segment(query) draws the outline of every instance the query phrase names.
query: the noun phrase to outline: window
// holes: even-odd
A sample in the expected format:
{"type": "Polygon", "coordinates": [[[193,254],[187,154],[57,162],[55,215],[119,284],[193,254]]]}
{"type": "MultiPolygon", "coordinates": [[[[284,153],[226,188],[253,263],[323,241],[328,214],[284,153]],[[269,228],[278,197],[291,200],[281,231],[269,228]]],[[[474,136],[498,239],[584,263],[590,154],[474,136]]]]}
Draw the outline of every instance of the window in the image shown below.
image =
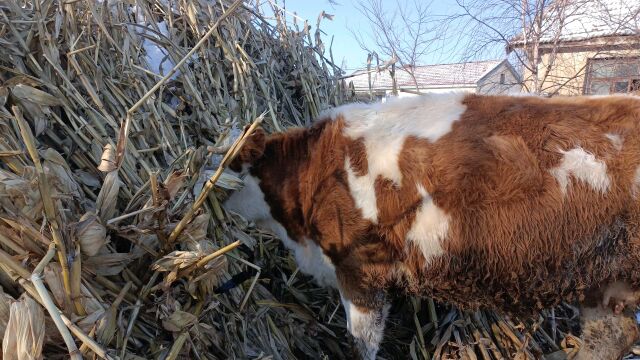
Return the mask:
{"type": "Polygon", "coordinates": [[[626,93],[640,90],[640,58],[608,58],[606,59],[590,59],[587,68],[587,75],[585,81],[584,93],[592,95],[603,95],[617,93],[626,93]]]}
{"type": "Polygon", "coordinates": [[[506,74],[502,73],[500,75],[500,84],[505,84],[505,75],[506,74]]]}

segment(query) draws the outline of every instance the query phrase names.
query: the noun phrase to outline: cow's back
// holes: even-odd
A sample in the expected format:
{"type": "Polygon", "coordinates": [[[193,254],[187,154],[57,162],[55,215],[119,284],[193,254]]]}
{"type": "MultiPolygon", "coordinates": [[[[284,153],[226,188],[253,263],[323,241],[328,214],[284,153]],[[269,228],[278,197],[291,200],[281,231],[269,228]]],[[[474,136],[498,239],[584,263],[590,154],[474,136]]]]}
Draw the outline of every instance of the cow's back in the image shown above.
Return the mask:
{"type": "Polygon", "coordinates": [[[638,205],[636,198],[640,160],[640,101],[630,97],[576,98],[499,97],[457,94],[446,101],[460,101],[458,105],[435,103],[432,111],[424,110],[418,100],[403,111],[344,111],[345,133],[354,143],[347,152],[346,168],[350,187],[361,190],[351,193],[365,218],[373,223],[374,233],[385,241],[389,253],[402,259],[390,274],[402,274],[402,283],[415,292],[426,291],[438,298],[463,305],[498,305],[515,311],[547,306],[567,297],[579,297],[592,285],[618,277],[633,277],[631,260],[637,259],[638,205]],[[375,191],[361,191],[368,186],[375,191]]]}

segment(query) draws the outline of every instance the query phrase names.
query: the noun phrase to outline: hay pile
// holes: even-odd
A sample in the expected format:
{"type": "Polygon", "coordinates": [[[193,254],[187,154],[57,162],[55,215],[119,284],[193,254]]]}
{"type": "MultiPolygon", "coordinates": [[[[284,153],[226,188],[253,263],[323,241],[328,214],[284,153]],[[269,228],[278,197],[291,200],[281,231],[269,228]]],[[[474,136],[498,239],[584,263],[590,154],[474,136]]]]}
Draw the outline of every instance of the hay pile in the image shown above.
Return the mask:
{"type": "MultiPolygon", "coordinates": [[[[240,130],[253,122],[276,132],[292,125],[307,125],[322,109],[349,101],[340,73],[321,40],[320,21],[331,16],[322,13],[314,30],[305,23],[291,22],[280,8],[232,1],[176,0],[56,0],[24,1],[9,0],[0,3],[0,286],[0,332],[4,359],[71,358],[144,359],[242,359],[349,358],[344,316],[337,294],[316,287],[296,269],[294,261],[274,237],[220,207],[228,191],[240,187],[240,180],[221,171],[252,127],[240,130]]],[[[571,353],[577,342],[568,332],[577,314],[567,305],[555,313],[526,328],[490,313],[467,314],[426,301],[403,299],[394,306],[381,356],[387,358],[531,358],[541,353],[571,353]]]]}

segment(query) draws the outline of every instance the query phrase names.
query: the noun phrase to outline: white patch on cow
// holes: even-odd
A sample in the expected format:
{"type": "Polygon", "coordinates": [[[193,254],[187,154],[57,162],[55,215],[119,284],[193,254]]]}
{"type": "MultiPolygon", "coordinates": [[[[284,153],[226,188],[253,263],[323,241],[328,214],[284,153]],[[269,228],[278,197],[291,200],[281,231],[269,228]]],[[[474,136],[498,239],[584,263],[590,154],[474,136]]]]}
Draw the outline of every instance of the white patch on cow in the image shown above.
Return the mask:
{"type": "Polygon", "coordinates": [[[384,103],[368,104],[350,104],[332,109],[328,114],[333,117],[341,114],[345,120],[345,127],[344,134],[351,139],[363,139],[367,153],[368,168],[371,179],[376,179],[380,175],[400,185],[402,178],[402,174],[399,169],[398,158],[407,137],[413,136],[435,142],[450,131],[453,123],[459,119],[466,109],[463,100],[467,94],[460,92],[452,92],[441,94],[427,94],[416,97],[390,100],[384,103]]]}
{"type": "Polygon", "coordinates": [[[381,310],[371,310],[367,312],[361,310],[341,295],[342,302],[345,309],[347,324],[347,328],[350,334],[354,337],[356,346],[363,359],[370,360],[374,360],[379,349],[379,345],[383,337],[386,320],[390,306],[386,303],[381,310]]]}
{"type": "Polygon", "coordinates": [[[297,242],[290,238],[284,226],[274,219],[271,214],[269,206],[259,185],[259,178],[246,174],[244,177],[244,187],[231,195],[223,205],[227,210],[232,211],[243,216],[247,220],[255,222],[259,227],[273,232],[293,254],[297,264],[301,272],[314,277],[319,286],[328,286],[337,287],[337,280],[334,266],[329,258],[325,255],[320,247],[316,243],[309,239],[303,239],[302,243],[297,242]]]}
{"type": "MultiPolygon", "coordinates": [[[[259,179],[248,174],[243,177],[243,188],[232,193],[230,197],[224,202],[224,207],[243,216],[246,220],[255,221],[271,218],[270,209],[264,198],[264,195],[259,186],[259,179]]],[[[241,177],[240,173],[235,175],[241,177]]]]}
{"type": "Polygon", "coordinates": [[[566,195],[570,179],[570,176],[590,185],[596,191],[603,193],[607,192],[610,186],[611,181],[607,173],[607,166],[603,161],[596,159],[594,155],[579,147],[567,151],[560,151],[564,156],[559,166],[550,170],[551,174],[556,178],[560,187],[562,193],[566,195]]]}
{"type": "Polygon", "coordinates": [[[350,193],[355,202],[357,208],[361,210],[363,218],[369,220],[374,223],[377,223],[378,210],[375,189],[375,178],[372,178],[371,173],[361,176],[356,175],[351,166],[349,157],[347,156],[345,160],[345,170],[347,173],[347,177],[350,193]]]}
{"type": "Polygon", "coordinates": [[[582,97],[589,99],[593,99],[612,98],[622,98],[627,99],[633,101],[637,101],[639,100],[637,96],[631,93],[616,93],[612,94],[590,95],[583,95],[582,97]]]}
{"type": "Polygon", "coordinates": [[[407,239],[420,249],[427,263],[433,258],[443,254],[443,249],[440,242],[446,238],[449,228],[449,218],[444,211],[437,207],[434,203],[431,197],[421,184],[417,185],[418,191],[422,198],[422,203],[416,214],[414,222],[411,228],[407,234],[407,239]]]}
{"type": "Polygon", "coordinates": [[[294,249],[294,256],[301,271],[304,273],[313,275],[318,285],[323,286],[337,287],[337,280],[334,266],[330,258],[326,256],[320,247],[315,242],[310,239],[304,239],[304,246],[297,245],[296,249],[294,249]]]}
{"type": "Polygon", "coordinates": [[[618,151],[622,150],[623,145],[623,141],[621,136],[617,134],[609,133],[605,134],[605,135],[610,141],[616,150],[618,151]]]}
{"type": "Polygon", "coordinates": [[[638,166],[635,171],[634,176],[634,180],[633,182],[631,191],[634,198],[638,198],[640,194],[640,166],[638,166]]]}

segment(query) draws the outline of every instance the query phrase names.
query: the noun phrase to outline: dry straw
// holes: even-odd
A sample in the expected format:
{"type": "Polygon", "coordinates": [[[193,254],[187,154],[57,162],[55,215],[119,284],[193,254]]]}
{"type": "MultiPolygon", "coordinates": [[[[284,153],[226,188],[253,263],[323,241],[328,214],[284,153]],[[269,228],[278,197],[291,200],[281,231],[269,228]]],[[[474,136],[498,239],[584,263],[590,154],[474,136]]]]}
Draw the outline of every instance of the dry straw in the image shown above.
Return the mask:
{"type": "MultiPolygon", "coordinates": [[[[0,330],[4,329],[3,358],[29,359],[77,357],[117,359],[244,359],[349,358],[344,314],[337,293],[316,287],[303,275],[275,237],[220,207],[228,191],[241,186],[241,180],[223,170],[258,123],[272,131],[309,124],[322,110],[350,100],[341,73],[322,41],[320,22],[331,15],[323,13],[313,26],[265,2],[182,0],[26,1],[8,0],[0,3],[0,286],[0,330]]],[[[569,332],[576,319],[572,307],[563,305],[537,322],[522,325],[488,312],[464,313],[423,299],[396,303],[381,355],[386,358],[467,358],[471,359],[532,358],[542,353],[566,354],[579,345],[569,332]]]]}

